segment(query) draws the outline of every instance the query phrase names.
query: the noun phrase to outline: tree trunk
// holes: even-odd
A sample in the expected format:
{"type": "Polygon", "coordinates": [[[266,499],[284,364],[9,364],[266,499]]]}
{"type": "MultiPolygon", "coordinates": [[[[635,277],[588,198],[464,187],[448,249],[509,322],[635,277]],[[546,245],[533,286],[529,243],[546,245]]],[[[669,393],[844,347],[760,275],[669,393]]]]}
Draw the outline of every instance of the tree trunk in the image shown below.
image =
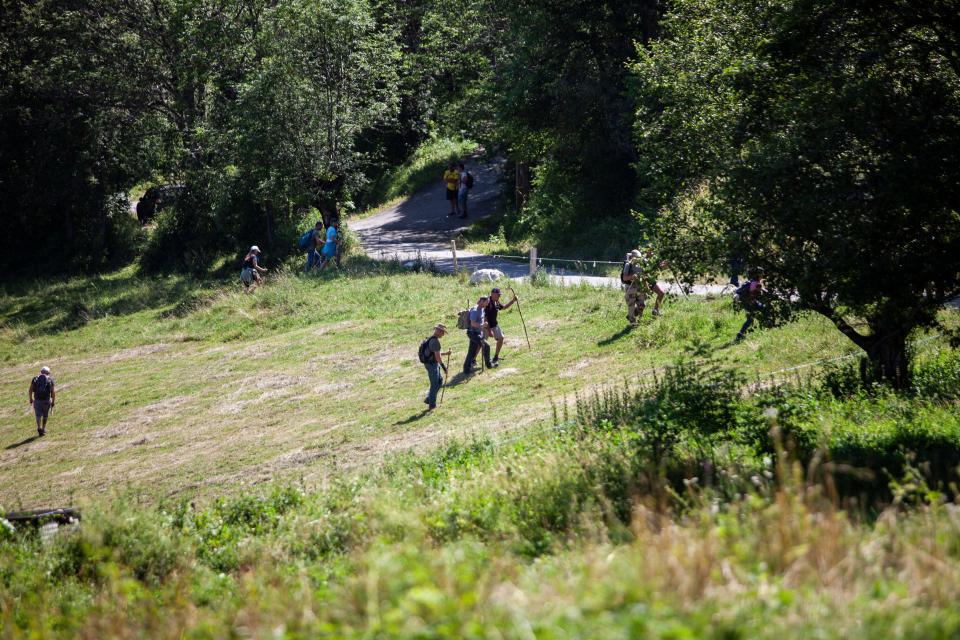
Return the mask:
{"type": "Polygon", "coordinates": [[[530,189],[530,177],[529,164],[517,161],[515,175],[516,179],[516,207],[518,211],[522,209],[529,195],[530,189]]]}
{"type": "Polygon", "coordinates": [[[894,388],[900,390],[908,388],[910,384],[910,365],[906,339],[908,331],[897,330],[881,334],[866,349],[869,362],[863,362],[861,366],[861,376],[865,382],[875,381],[887,383],[894,388]]]}

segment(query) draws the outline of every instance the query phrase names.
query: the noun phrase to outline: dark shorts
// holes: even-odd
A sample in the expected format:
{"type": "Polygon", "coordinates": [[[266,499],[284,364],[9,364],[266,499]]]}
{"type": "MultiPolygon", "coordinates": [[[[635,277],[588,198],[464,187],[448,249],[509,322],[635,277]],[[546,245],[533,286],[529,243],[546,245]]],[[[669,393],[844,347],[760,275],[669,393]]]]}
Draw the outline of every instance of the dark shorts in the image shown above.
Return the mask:
{"type": "Polygon", "coordinates": [[[37,418],[48,418],[50,409],[51,403],[50,401],[42,401],[34,400],[34,408],[35,414],[37,418]]]}
{"type": "Polygon", "coordinates": [[[446,189],[446,199],[452,201],[456,201],[457,199],[457,191],[456,189],[450,190],[452,189],[446,189]]]}

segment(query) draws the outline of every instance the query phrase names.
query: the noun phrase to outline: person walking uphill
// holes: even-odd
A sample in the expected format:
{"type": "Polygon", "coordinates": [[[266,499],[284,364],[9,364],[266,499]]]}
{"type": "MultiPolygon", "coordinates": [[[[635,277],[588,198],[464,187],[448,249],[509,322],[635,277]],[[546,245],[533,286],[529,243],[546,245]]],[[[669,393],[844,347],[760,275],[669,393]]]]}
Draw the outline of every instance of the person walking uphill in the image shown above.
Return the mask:
{"type": "Polygon", "coordinates": [[[447,216],[453,216],[459,214],[458,197],[458,188],[460,180],[459,174],[454,163],[450,161],[446,170],[443,174],[442,179],[445,185],[446,193],[446,198],[450,205],[450,211],[447,216]]]}
{"type": "Polygon", "coordinates": [[[515,294],[512,300],[505,305],[500,302],[501,292],[499,288],[492,288],[488,305],[486,308],[485,313],[488,325],[487,336],[495,338],[496,348],[492,363],[495,367],[499,364],[500,354],[504,341],[504,335],[502,330],[499,325],[498,316],[499,311],[509,309],[513,304],[517,302],[517,298],[515,294]]]}
{"type": "Polygon", "coordinates": [[[44,436],[50,410],[55,406],[55,383],[51,376],[49,367],[45,366],[40,369],[40,374],[31,380],[28,393],[29,402],[33,407],[35,415],[38,435],[44,436]]]}
{"type": "Polygon", "coordinates": [[[442,324],[436,324],[433,335],[422,342],[418,352],[418,359],[425,365],[430,384],[428,394],[424,401],[428,406],[429,411],[436,408],[437,395],[443,384],[444,380],[443,375],[448,373],[442,361],[442,356],[449,356],[452,351],[441,352],[441,345],[439,340],[446,334],[446,327],[442,324]]]}
{"type": "Polygon", "coordinates": [[[488,297],[483,296],[478,299],[477,304],[474,308],[470,309],[468,317],[469,321],[466,333],[470,343],[463,367],[464,375],[470,375],[475,370],[475,362],[478,351],[482,353],[484,363],[487,368],[495,368],[490,359],[490,347],[485,338],[488,327],[485,310],[489,302],[488,297]]]}
{"type": "Polygon", "coordinates": [[[658,261],[654,259],[652,249],[648,247],[644,252],[634,250],[627,254],[621,273],[621,283],[626,284],[625,299],[627,306],[627,319],[633,325],[637,324],[645,308],[645,299],[647,291],[652,291],[656,296],[654,307],[652,311],[653,316],[660,316],[660,306],[664,297],[664,292],[657,282],[657,271],[668,263],[664,260],[658,261]]]}
{"type": "Polygon", "coordinates": [[[314,228],[304,233],[299,240],[299,247],[307,253],[307,259],[305,273],[310,273],[311,270],[321,265],[321,256],[319,250],[323,245],[323,221],[317,221],[314,228]]]}
{"type": "Polygon", "coordinates": [[[760,298],[763,288],[763,271],[759,267],[750,271],[748,280],[736,290],[735,294],[747,316],[745,321],[735,338],[733,343],[738,343],[744,340],[746,333],[754,322],[755,318],[766,309],[760,298]]]}
{"type": "MultiPolygon", "coordinates": [[[[326,240],[321,251],[322,261],[320,270],[323,271],[327,266],[338,254],[338,246],[340,241],[339,236],[339,220],[335,219],[330,224],[326,233],[326,240]]],[[[338,259],[337,263],[339,268],[340,263],[338,259]]]]}
{"type": "Polygon", "coordinates": [[[457,195],[457,202],[461,213],[460,218],[464,219],[468,218],[468,201],[469,191],[473,186],[473,176],[467,171],[464,162],[459,162],[459,171],[458,175],[459,179],[457,195]]]}
{"type": "Polygon", "coordinates": [[[244,259],[240,276],[241,281],[248,290],[252,290],[251,287],[255,288],[262,282],[261,273],[266,273],[267,269],[259,265],[260,252],[259,247],[253,244],[244,259]]]}

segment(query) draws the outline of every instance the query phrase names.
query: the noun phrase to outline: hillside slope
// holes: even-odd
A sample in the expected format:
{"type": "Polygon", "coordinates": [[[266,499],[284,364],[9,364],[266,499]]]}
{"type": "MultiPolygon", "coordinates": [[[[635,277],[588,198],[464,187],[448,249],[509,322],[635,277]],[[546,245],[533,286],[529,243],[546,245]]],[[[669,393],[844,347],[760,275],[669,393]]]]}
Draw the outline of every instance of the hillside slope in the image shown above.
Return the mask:
{"type": "MultiPolygon", "coordinates": [[[[128,270],[102,278],[48,282],[0,298],[0,503],[8,508],[54,505],[129,490],[146,498],[235,494],[258,482],[302,479],[307,487],[321,485],[333,474],[379,464],[393,452],[430,450],[450,436],[515,430],[550,418],[551,403],[598,385],[619,384],[674,359],[693,341],[722,348],[736,332],[740,320],[726,300],[674,299],[662,318],[626,332],[621,294],[611,290],[517,286],[533,350],[526,350],[517,311],[504,313],[503,326],[508,336],[503,366],[463,381],[455,377],[438,411],[424,415],[425,373],[415,358],[416,347],[437,320],[454,327],[456,311],[487,291],[453,277],[393,272],[389,266],[356,259],[341,272],[313,278],[277,273],[254,295],[245,295],[235,283],[202,283],[180,278],[141,279],[128,270]],[[51,365],[60,392],[47,437],[37,439],[26,395],[30,379],[43,363],[51,365]]],[[[791,326],[754,334],[746,343],[719,351],[750,374],[768,372],[844,352],[850,348],[839,333],[813,317],[791,326]]],[[[454,349],[451,372],[461,369],[467,339],[454,329],[443,344],[454,349]]]]}

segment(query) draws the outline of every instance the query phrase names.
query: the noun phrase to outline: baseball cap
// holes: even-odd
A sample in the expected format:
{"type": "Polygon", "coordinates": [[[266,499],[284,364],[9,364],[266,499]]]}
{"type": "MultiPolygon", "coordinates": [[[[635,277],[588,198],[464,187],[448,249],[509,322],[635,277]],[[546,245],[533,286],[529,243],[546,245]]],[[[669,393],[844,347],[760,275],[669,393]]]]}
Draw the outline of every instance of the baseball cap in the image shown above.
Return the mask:
{"type": "Polygon", "coordinates": [[[50,373],[50,369],[48,366],[44,366],[40,369],[40,373],[44,374],[48,374],[50,373]]]}
{"type": "Polygon", "coordinates": [[[501,293],[500,289],[498,288],[493,288],[491,291],[491,295],[493,294],[497,294],[501,293]]]}

